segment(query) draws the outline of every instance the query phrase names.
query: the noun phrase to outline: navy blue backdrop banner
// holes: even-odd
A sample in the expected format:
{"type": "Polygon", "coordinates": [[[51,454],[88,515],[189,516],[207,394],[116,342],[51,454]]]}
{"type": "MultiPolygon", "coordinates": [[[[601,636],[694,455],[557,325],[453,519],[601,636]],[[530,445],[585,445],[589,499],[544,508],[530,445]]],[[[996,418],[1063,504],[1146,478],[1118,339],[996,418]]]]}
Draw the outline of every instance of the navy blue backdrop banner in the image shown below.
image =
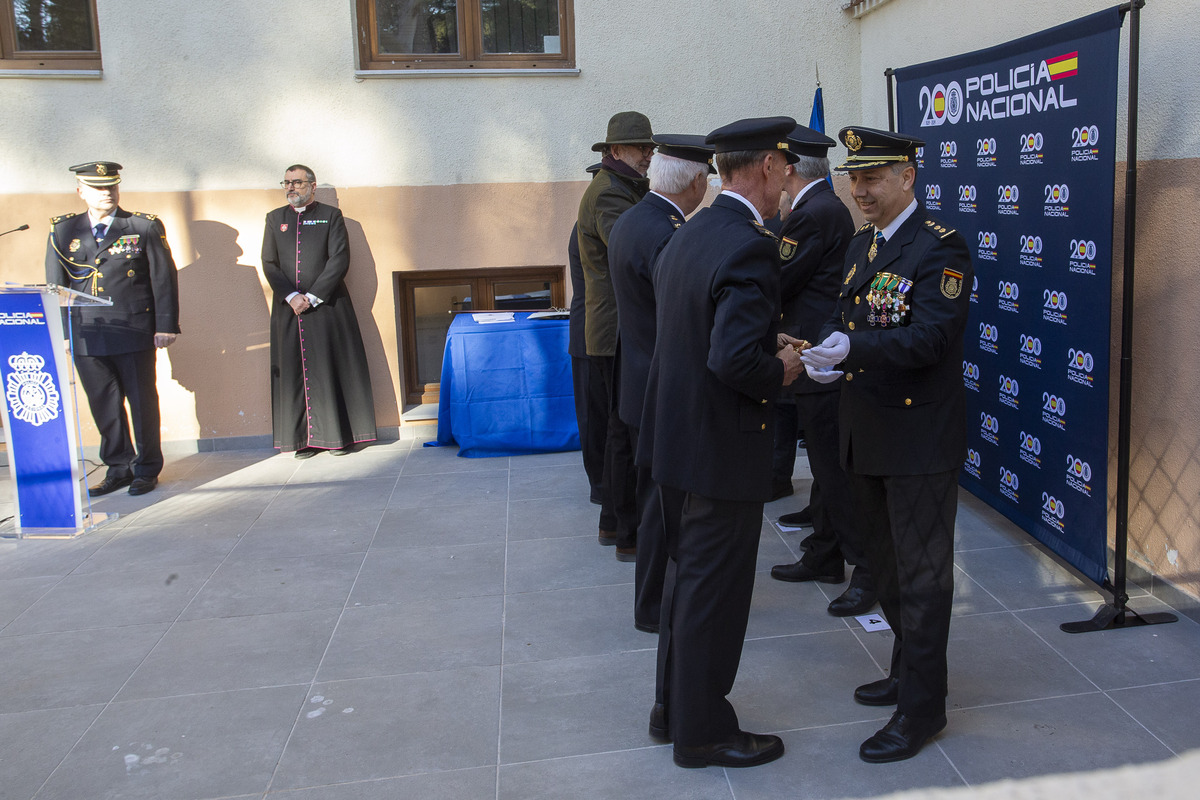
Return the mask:
{"type": "Polygon", "coordinates": [[[917,195],[933,215],[961,231],[971,248],[976,275],[964,353],[963,378],[968,391],[968,454],[960,482],[1101,586],[1107,582],[1107,524],[1108,398],[1118,50],[1122,14],[1113,8],[997,47],[897,70],[898,129],[926,141],[918,156],[917,195]]]}

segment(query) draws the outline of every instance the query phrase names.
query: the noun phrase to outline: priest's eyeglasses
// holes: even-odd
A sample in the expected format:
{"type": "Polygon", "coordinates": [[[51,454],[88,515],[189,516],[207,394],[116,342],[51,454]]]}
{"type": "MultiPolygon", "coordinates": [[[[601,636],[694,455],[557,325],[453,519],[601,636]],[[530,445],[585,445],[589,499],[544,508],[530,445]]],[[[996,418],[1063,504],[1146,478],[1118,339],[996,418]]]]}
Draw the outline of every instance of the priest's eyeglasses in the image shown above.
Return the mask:
{"type": "Polygon", "coordinates": [[[286,188],[299,188],[309,183],[309,180],[280,180],[280,186],[286,188]]]}

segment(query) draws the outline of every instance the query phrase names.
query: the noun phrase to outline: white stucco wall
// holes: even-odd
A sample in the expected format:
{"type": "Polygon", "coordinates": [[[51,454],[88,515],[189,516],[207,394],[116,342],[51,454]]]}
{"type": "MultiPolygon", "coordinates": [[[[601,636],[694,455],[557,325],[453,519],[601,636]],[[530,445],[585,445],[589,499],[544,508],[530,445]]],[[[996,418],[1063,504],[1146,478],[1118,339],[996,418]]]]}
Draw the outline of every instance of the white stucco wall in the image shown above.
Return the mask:
{"type": "Polygon", "coordinates": [[[787,5],[752,1],[733,8],[721,0],[664,0],[653,7],[635,0],[575,0],[577,76],[355,79],[353,0],[295,2],[227,0],[105,0],[97,4],[104,66],[101,80],[0,78],[0,192],[17,194],[70,190],[69,164],[103,157],[123,163],[130,185],[145,191],[240,189],[273,185],[285,165],[297,161],[312,165],[321,181],[342,187],[579,180],[592,157],[589,145],[603,138],[607,118],[619,110],[642,109],[660,132],[702,133],[743,116],[787,114],[807,123],[819,65],[830,129],[854,122],[859,102],[858,27],[833,0],[801,0],[787,5]]]}
{"type": "MultiPolygon", "coordinates": [[[[937,0],[893,0],[861,18],[862,110],[865,125],[887,128],[885,69],[902,67],[990,47],[1117,5],[1116,0],[1075,0],[1069,3],[1048,3],[1037,0],[957,0],[952,4],[937,0]]],[[[1200,82],[1194,70],[1195,29],[1200,15],[1200,0],[1150,0],[1141,11],[1138,160],[1200,158],[1200,82]]],[[[1117,159],[1123,159],[1125,150],[1124,134],[1127,116],[1127,75],[1129,28],[1128,16],[1122,29],[1117,127],[1122,137],[1117,159]]]]}

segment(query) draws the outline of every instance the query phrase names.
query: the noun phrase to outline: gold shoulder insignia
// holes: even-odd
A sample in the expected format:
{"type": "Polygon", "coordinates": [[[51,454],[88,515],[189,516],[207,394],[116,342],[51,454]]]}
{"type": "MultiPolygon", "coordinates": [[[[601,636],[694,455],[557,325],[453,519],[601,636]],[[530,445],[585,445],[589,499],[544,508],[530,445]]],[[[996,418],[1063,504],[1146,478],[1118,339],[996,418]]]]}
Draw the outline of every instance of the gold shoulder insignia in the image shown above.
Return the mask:
{"type": "Polygon", "coordinates": [[[869,222],[866,222],[857,230],[855,235],[857,235],[867,231],[873,228],[873,224],[869,222]]]}
{"type": "Polygon", "coordinates": [[[760,234],[773,239],[777,239],[778,237],[763,225],[754,220],[750,220],[751,223],[760,234]]]}
{"type": "Polygon", "coordinates": [[[925,223],[928,226],[934,226],[936,223],[932,220],[926,220],[925,223]]]}
{"type": "Polygon", "coordinates": [[[157,215],[141,212],[130,212],[134,216],[144,218],[150,221],[153,221],[157,219],[157,215]]]}
{"type": "Polygon", "coordinates": [[[66,214],[52,217],[50,221],[52,226],[57,224],[62,221],[78,216],[78,212],[74,213],[66,214]]]}
{"type": "Polygon", "coordinates": [[[944,239],[956,232],[956,229],[946,227],[934,220],[926,220],[924,230],[939,239],[944,239]]]}

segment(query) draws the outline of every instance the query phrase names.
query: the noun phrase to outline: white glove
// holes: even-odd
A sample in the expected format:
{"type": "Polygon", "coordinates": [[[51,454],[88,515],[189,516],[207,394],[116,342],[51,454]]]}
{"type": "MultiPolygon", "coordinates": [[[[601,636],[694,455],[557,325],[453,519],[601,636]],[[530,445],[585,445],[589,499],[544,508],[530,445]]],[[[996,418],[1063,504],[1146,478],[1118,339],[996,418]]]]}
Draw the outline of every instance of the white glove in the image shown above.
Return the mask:
{"type": "Polygon", "coordinates": [[[825,368],[836,366],[847,358],[850,350],[850,344],[848,336],[842,332],[834,332],[822,343],[804,351],[801,356],[803,362],[814,367],[825,368]]]}
{"type": "Polygon", "coordinates": [[[806,372],[811,379],[819,383],[824,384],[832,383],[840,378],[844,374],[842,371],[834,370],[828,367],[823,367],[819,368],[806,364],[805,367],[806,372]]]}

